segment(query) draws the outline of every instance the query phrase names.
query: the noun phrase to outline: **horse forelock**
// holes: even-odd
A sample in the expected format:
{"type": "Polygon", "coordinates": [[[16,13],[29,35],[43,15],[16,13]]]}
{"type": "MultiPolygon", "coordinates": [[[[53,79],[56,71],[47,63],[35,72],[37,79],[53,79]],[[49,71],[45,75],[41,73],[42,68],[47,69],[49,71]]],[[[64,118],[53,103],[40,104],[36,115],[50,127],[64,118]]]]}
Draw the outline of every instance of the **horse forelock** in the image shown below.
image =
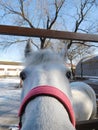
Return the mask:
{"type": "Polygon", "coordinates": [[[47,50],[39,50],[41,51],[33,52],[31,54],[26,57],[25,64],[25,65],[29,66],[27,65],[35,65],[43,63],[46,63],[49,62],[47,63],[51,62],[49,63],[54,62],[58,63],[56,62],[61,63],[62,62],[63,64],[63,60],[58,54],[51,52],[53,51],[47,50]]]}

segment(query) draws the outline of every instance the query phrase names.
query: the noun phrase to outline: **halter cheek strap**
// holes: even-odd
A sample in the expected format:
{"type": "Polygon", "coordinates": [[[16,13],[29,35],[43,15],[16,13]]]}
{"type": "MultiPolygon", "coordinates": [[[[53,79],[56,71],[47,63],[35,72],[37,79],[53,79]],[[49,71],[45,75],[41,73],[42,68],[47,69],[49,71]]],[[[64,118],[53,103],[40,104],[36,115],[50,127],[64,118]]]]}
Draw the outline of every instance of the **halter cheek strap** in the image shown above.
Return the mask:
{"type": "Polygon", "coordinates": [[[73,109],[70,101],[66,95],[60,90],[56,88],[51,86],[44,85],[42,86],[38,86],[34,88],[31,90],[30,91],[27,95],[23,100],[19,110],[18,116],[20,117],[19,128],[20,130],[22,126],[22,124],[21,119],[27,105],[30,101],[39,96],[44,96],[42,95],[47,96],[53,97],[55,98],[62,103],[66,110],[68,111],[69,117],[74,127],[75,127],[75,118],[73,109]]]}

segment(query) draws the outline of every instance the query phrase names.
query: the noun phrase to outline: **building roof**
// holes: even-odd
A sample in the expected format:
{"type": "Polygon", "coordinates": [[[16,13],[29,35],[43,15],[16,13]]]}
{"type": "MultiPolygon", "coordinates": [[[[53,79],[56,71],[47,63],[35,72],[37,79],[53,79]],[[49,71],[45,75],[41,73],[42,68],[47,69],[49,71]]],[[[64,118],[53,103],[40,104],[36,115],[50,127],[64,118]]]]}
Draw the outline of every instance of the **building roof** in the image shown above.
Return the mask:
{"type": "Polygon", "coordinates": [[[0,65],[17,65],[18,66],[23,64],[21,62],[17,62],[5,61],[0,61],[0,65]]]}
{"type": "Polygon", "coordinates": [[[85,62],[93,60],[96,61],[94,60],[98,60],[98,56],[91,56],[84,58],[80,61],[85,62]]]}

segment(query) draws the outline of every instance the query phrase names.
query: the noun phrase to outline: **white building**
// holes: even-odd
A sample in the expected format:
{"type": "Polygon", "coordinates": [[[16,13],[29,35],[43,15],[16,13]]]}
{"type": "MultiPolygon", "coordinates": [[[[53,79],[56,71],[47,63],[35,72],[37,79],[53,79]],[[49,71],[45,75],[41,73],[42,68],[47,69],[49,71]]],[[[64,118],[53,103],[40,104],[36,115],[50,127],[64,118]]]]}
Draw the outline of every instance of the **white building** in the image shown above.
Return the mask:
{"type": "Polygon", "coordinates": [[[0,61],[0,77],[14,77],[12,76],[16,77],[20,75],[19,74],[24,67],[23,66],[20,62],[10,62],[4,61],[0,61]]]}

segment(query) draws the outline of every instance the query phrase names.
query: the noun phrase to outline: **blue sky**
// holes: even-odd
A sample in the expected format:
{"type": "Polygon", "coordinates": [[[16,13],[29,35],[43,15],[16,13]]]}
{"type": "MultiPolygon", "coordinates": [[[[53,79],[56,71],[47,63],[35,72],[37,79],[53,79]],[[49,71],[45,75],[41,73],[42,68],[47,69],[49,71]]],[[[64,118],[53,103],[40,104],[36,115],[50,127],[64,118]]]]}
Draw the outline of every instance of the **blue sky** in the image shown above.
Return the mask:
{"type": "Polygon", "coordinates": [[[24,46],[23,44],[23,49],[21,45],[20,47],[16,45],[13,45],[7,48],[2,49],[0,52],[0,60],[3,61],[22,61],[24,58],[24,46]]]}
{"type": "MultiPolygon", "coordinates": [[[[24,58],[24,51],[26,43],[27,42],[18,42],[20,43],[13,44],[7,47],[3,46],[0,46],[0,60],[7,61],[22,61],[24,58]]],[[[5,45],[7,40],[10,42],[11,41],[12,42],[15,40],[13,39],[18,40],[26,40],[26,38],[24,37],[12,36],[2,35],[4,36],[0,35],[2,38],[3,37],[3,40],[2,39],[1,37],[0,41],[4,41],[4,38],[5,38],[5,45]]]]}
{"type": "MultiPolygon", "coordinates": [[[[75,12],[75,8],[73,8],[75,4],[78,4],[79,6],[80,0],[68,0],[68,2],[66,4],[66,8],[62,9],[61,13],[64,14],[63,17],[63,18],[65,21],[61,20],[60,16],[57,22],[57,25],[53,26],[56,28],[60,30],[67,31],[73,31],[74,23],[73,21],[76,19],[71,19],[71,15],[73,15],[74,17],[75,12]],[[62,24],[63,22],[63,26],[62,24]],[[66,22],[66,25],[65,23],[66,22]]],[[[25,45],[25,43],[19,43],[21,44],[11,46],[7,49],[3,49],[3,47],[0,47],[0,60],[6,60],[15,61],[19,61],[23,60],[23,53],[25,45]]],[[[90,20],[87,24],[87,20],[85,23],[81,24],[81,27],[84,28],[88,25],[92,23],[93,25],[94,20],[98,21],[98,9],[94,8],[93,9],[89,14],[88,16],[90,19],[90,20]]],[[[6,15],[6,16],[2,18],[1,16],[0,19],[1,17],[0,24],[13,25],[17,25],[17,23],[13,20],[17,17],[10,15],[6,15]]],[[[17,6],[16,10],[17,8],[18,10],[18,2],[17,2],[18,0],[14,1],[16,0],[9,0],[10,2],[14,2],[13,7],[15,6],[15,7],[17,6]]],[[[34,19],[32,17],[32,21],[34,21],[34,24],[38,24],[38,21],[34,19]]],[[[30,6],[28,13],[33,14],[30,6]]],[[[0,16],[4,13],[0,7],[0,16]]],[[[92,32],[94,31],[94,28],[91,29],[93,30],[89,30],[92,32]]],[[[11,35],[10,38],[7,39],[14,39],[13,38],[11,35]]],[[[2,36],[0,34],[0,41],[2,36]]],[[[25,0],[25,2],[29,1],[30,0],[25,0]]],[[[35,16],[36,19],[37,19],[38,16],[35,16]]],[[[6,2],[7,2],[7,0],[3,0],[6,2]]],[[[7,38],[7,36],[5,36],[6,40],[7,38]]],[[[25,39],[23,36],[22,39],[25,39]]],[[[98,51],[94,52],[97,53],[98,53],[98,51]]],[[[36,0],[32,0],[35,1],[36,4],[36,0]]],[[[37,5],[37,9],[39,8],[37,5]]],[[[77,17],[76,15],[74,18],[77,17]]],[[[34,12],[34,7],[33,10],[34,12]]],[[[37,11],[36,9],[35,12],[37,11]]],[[[51,3],[51,0],[50,1],[51,3]]],[[[53,14],[53,11],[52,12],[53,14]]]]}

